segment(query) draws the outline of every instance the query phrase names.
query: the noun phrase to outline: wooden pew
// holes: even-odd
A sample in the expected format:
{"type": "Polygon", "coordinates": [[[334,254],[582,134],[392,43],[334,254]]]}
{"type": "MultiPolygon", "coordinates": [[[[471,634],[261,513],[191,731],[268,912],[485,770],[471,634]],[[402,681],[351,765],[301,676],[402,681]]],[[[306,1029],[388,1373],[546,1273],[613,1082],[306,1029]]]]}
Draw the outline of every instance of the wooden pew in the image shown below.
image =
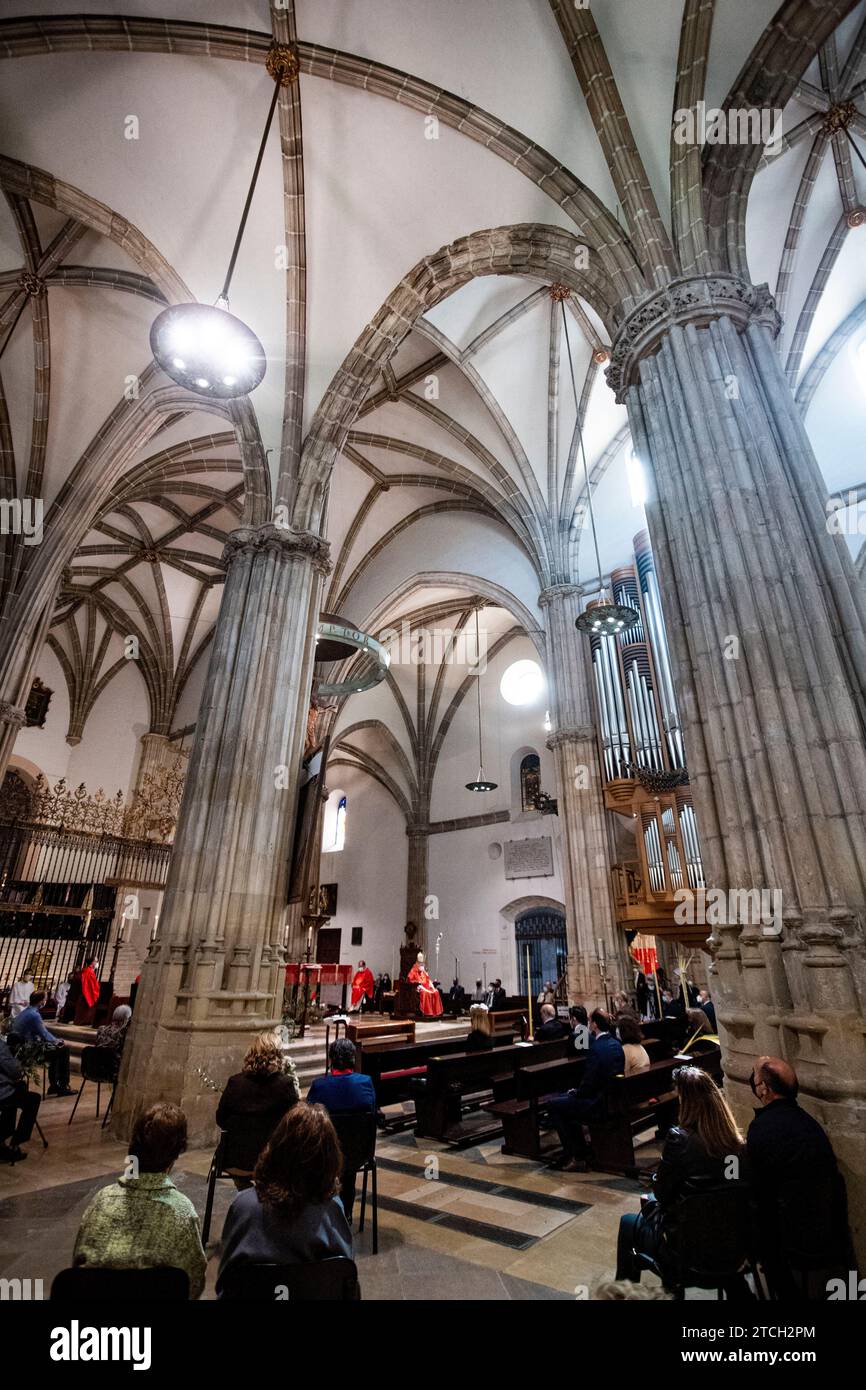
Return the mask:
{"type": "MultiPolygon", "coordinates": [[[[361,1045],[356,1060],[356,1069],[370,1076],[376,1089],[377,1108],[413,1099],[411,1082],[426,1075],[429,1057],[450,1055],[465,1050],[465,1037],[458,1038],[408,1043],[401,1040],[372,1041],[361,1045]]],[[[512,1041],[510,1035],[504,1034],[493,1040],[494,1048],[510,1045],[512,1041]]]]}
{"type": "Polygon", "coordinates": [[[494,1036],[508,1033],[525,1038],[528,1030],[528,1024],[525,1009],[505,1009],[490,1012],[489,1016],[494,1036]]]}
{"type": "MultiPolygon", "coordinates": [[[[509,1096],[494,1084],[494,1101],[482,1108],[500,1118],[503,1128],[503,1152],[540,1160],[542,1154],[540,1122],[552,1097],[579,1086],[587,1053],[570,1052],[565,1059],[523,1067],[517,1075],[515,1095],[509,1096]]],[[[667,1050],[662,1039],[645,1037],[644,1044],[651,1061],[662,1060],[667,1050]]]]}
{"type": "Polygon", "coordinates": [[[572,1051],[570,1055],[556,1059],[523,1067],[516,1075],[516,1092],[512,1099],[502,1095],[502,1086],[494,1085],[494,1100],[482,1107],[501,1122],[503,1132],[502,1152],[539,1160],[542,1156],[539,1121],[551,1096],[579,1086],[586,1058],[585,1052],[579,1054],[572,1051]]]}
{"type": "Polygon", "coordinates": [[[606,1092],[606,1113],[604,1117],[588,1123],[594,1168],[636,1177],[639,1171],[634,1148],[634,1139],[649,1129],[663,1130],[677,1121],[677,1098],[672,1073],[681,1066],[692,1064],[708,1071],[718,1083],[722,1077],[720,1048],[715,1044],[705,1044],[692,1049],[688,1061],[674,1057],[652,1063],[650,1067],[629,1077],[618,1077],[609,1083],[606,1092]]]}
{"type": "Polygon", "coordinates": [[[464,1108],[479,1109],[481,1102],[488,1098],[495,1082],[501,1089],[513,1091],[515,1075],[526,1066],[543,1061],[565,1058],[570,1040],[564,1039],[551,1042],[500,1046],[486,1052],[464,1053],[432,1057],[428,1060],[426,1079],[414,1088],[416,1107],[416,1134],[420,1137],[432,1137],[452,1143],[474,1142],[499,1132],[500,1122],[497,1116],[491,1117],[487,1124],[463,1124],[464,1108]]]}
{"type": "Polygon", "coordinates": [[[415,1041],[415,1019],[397,1020],[372,1020],[358,1019],[347,1022],[346,1035],[351,1042],[358,1044],[394,1040],[411,1043],[415,1041]]]}

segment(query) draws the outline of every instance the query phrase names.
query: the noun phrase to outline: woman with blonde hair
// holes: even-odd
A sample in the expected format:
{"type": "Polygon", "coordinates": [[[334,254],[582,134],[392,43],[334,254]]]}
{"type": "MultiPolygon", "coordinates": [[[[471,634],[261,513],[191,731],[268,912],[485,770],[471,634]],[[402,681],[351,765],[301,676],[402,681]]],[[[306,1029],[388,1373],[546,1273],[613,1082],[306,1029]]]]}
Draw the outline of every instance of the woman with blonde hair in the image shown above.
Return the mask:
{"type": "Polygon", "coordinates": [[[493,1046],[493,1038],[492,1021],[489,1011],[484,1004],[473,1004],[470,1009],[470,1020],[471,1030],[466,1040],[465,1049],[468,1052],[491,1050],[493,1046]]]}
{"type": "MultiPolygon", "coordinates": [[[[641,1213],[621,1217],[617,1253],[616,1279],[640,1280],[642,1265],[638,1256],[647,1254],[656,1262],[664,1275],[673,1268],[671,1243],[676,1231],[676,1209],[679,1198],[740,1178],[745,1156],[745,1141],[725,1098],[709,1074],[696,1066],[683,1066],[673,1073],[679,1104],[678,1123],[668,1132],[653,1183],[653,1195],[641,1199],[641,1213]]],[[[729,1291],[735,1297],[742,1293],[742,1282],[729,1291]]]]}
{"type": "Polygon", "coordinates": [[[216,1123],[225,1133],[225,1169],[233,1178],[239,1191],[249,1187],[258,1157],[279,1121],[299,1099],[296,1077],[286,1072],[281,1041],[276,1032],[268,1031],[255,1036],[245,1056],[242,1071],[230,1077],[221,1096],[216,1113],[216,1123]]]}

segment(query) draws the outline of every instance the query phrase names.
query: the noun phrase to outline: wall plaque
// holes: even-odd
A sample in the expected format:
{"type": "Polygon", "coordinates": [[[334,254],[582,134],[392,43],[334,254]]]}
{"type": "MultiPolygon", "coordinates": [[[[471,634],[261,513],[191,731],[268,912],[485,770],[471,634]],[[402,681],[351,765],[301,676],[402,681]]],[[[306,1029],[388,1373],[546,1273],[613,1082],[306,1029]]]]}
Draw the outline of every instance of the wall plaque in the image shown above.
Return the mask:
{"type": "Polygon", "coordinates": [[[543,876],[550,876],[554,874],[552,841],[550,837],[543,836],[517,840],[505,841],[504,846],[505,855],[504,860],[505,879],[512,879],[543,876]]]}

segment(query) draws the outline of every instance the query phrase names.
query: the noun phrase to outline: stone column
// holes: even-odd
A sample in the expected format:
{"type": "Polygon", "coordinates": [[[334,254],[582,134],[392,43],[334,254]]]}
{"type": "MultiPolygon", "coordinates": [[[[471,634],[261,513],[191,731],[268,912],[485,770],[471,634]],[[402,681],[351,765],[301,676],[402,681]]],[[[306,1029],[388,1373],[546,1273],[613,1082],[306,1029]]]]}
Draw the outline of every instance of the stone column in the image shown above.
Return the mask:
{"type": "Polygon", "coordinates": [[[802,1101],[829,1131],[847,1180],[855,1240],[866,1255],[866,719],[864,715],[864,615],[866,595],[858,586],[844,541],[827,527],[826,489],[772,343],[776,321],[764,290],[715,277],[675,287],[640,307],[641,319],[627,320],[614,350],[611,382],[627,402],[636,447],[649,474],[648,520],[673,658],[708,883],[727,892],[726,908],[707,924],[714,956],[713,987],[723,1039],[728,1092],[745,1121],[751,1116],[749,1077],[756,1054],[788,1058],[799,1074],[802,1101]],[[769,894],[765,921],[731,889],[769,894]]]}
{"type": "Polygon", "coordinates": [[[591,1007],[605,1002],[597,960],[599,939],[603,943],[611,992],[626,984],[625,940],[614,919],[610,878],[610,859],[602,783],[593,713],[587,640],[574,626],[582,608],[579,585],[558,584],[543,591],[539,600],[547,615],[548,666],[553,731],[546,741],[555,757],[564,881],[568,951],[568,998],[591,1007]]]}
{"type": "Polygon", "coordinates": [[[406,920],[414,922],[418,928],[418,949],[427,949],[427,936],[425,912],[425,901],[428,891],[429,855],[429,838],[426,824],[410,823],[407,825],[408,849],[406,904],[406,920]]]}
{"type": "Polygon", "coordinates": [[[320,576],[327,571],[327,545],[318,537],[268,525],[233,532],[226,549],[228,571],[177,829],[159,931],[145,961],[133,1032],[127,1048],[115,1105],[115,1131],[127,1135],[138,1111],[157,1098],[172,1099],[186,1110],[192,1143],[208,1143],[213,1137],[214,1092],[238,1066],[252,1034],[280,1021],[288,865],[314,652],[310,617],[317,611],[320,576]]]}

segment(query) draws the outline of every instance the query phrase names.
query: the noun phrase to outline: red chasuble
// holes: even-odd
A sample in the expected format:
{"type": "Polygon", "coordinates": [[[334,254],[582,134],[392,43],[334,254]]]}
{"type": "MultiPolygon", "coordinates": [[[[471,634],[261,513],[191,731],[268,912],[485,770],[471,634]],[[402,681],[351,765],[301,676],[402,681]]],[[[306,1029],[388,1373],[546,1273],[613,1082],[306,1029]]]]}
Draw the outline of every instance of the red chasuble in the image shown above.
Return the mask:
{"type": "Polygon", "coordinates": [[[443,1005],[439,992],[434,987],[427,971],[415,962],[407,977],[410,983],[417,984],[419,988],[419,1000],[421,1012],[427,1017],[439,1017],[443,1012],[443,1005]]]}
{"type": "Polygon", "coordinates": [[[374,991],[374,978],[371,970],[367,968],[356,972],[352,980],[351,1007],[356,1007],[364,997],[372,998],[374,991]]]}
{"type": "Polygon", "coordinates": [[[82,995],[88,1007],[91,1008],[98,1002],[100,990],[98,979],[94,970],[88,966],[82,971],[81,980],[82,995]]]}

